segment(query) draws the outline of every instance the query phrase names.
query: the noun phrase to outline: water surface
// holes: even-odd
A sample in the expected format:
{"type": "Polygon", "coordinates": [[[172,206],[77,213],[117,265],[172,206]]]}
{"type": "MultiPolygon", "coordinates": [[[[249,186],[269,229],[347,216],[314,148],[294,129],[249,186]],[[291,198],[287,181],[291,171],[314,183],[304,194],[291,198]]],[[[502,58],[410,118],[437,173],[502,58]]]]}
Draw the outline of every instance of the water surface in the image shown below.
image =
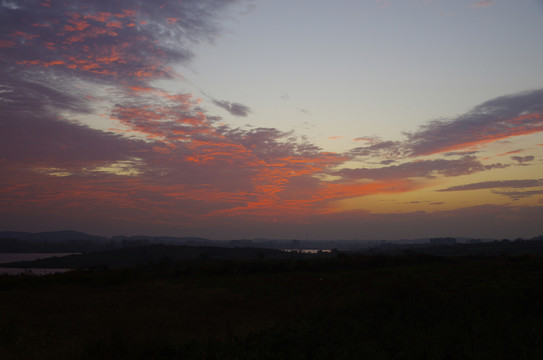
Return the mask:
{"type": "Polygon", "coordinates": [[[64,272],[71,270],[72,269],[62,269],[40,268],[13,268],[1,267],[1,263],[2,264],[10,263],[18,261],[31,261],[39,259],[54,257],[60,257],[79,253],[0,253],[0,274],[7,274],[11,275],[26,274],[43,275],[55,273],[64,272]]]}

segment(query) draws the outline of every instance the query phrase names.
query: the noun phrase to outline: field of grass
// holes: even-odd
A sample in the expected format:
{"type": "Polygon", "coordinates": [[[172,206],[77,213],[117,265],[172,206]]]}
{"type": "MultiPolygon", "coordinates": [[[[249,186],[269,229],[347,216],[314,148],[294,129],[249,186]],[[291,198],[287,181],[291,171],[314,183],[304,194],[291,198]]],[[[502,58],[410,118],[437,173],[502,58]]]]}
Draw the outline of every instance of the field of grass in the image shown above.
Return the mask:
{"type": "Polygon", "coordinates": [[[73,272],[38,277],[25,275],[0,277],[0,359],[346,359],[543,359],[543,257],[465,257],[445,258],[419,255],[385,256],[340,255],[336,258],[294,259],[222,260],[187,262],[164,261],[132,268],[73,272]]]}

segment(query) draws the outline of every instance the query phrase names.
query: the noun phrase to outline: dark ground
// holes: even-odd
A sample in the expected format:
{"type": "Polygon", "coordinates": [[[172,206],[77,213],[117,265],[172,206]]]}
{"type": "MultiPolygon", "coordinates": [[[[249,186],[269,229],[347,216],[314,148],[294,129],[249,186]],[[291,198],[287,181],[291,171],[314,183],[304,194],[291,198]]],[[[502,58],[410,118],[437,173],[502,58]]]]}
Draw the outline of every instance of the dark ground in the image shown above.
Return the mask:
{"type": "Polygon", "coordinates": [[[392,256],[340,254],[330,258],[269,259],[261,256],[251,260],[200,259],[195,261],[174,261],[168,258],[128,268],[83,270],[48,276],[0,276],[0,359],[379,359],[543,359],[543,258],[536,256],[496,256],[442,257],[412,254],[392,256]]]}

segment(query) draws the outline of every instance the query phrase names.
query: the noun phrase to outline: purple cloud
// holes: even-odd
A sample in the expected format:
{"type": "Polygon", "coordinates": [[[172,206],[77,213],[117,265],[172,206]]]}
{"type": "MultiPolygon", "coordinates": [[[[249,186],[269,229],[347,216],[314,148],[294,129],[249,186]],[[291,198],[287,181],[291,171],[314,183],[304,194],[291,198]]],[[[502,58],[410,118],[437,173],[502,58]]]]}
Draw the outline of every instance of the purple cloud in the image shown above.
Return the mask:
{"type": "Polygon", "coordinates": [[[421,126],[418,131],[411,133],[406,133],[407,141],[402,144],[408,154],[415,156],[457,151],[463,149],[476,148],[483,144],[514,136],[526,135],[543,131],[543,89],[500,97],[488,101],[474,108],[465,114],[451,120],[434,120],[427,125],[421,126]]]}
{"type": "Polygon", "coordinates": [[[431,160],[417,161],[385,167],[375,168],[342,169],[333,173],[346,179],[392,179],[422,177],[423,178],[432,178],[438,175],[445,176],[455,176],[466,175],[495,168],[501,168],[506,166],[501,164],[484,165],[473,156],[469,156],[456,160],[447,160],[443,159],[431,160]]]}

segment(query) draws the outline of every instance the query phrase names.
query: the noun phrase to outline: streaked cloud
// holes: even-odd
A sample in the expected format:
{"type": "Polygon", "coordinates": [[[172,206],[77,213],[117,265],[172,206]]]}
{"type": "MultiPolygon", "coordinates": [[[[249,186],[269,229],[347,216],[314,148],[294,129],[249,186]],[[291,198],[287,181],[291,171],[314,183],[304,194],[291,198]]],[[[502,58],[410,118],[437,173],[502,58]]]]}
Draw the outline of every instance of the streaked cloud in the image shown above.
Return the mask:
{"type": "Polygon", "coordinates": [[[501,191],[493,190],[492,192],[495,194],[506,196],[512,200],[520,200],[520,199],[539,195],[543,195],[543,189],[539,190],[523,191],[501,191]]]}
{"type": "Polygon", "coordinates": [[[433,178],[439,175],[444,176],[455,176],[466,175],[495,168],[502,168],[506,166],[499,163],[496,164],[484,165],[473,156],[469,156],[456,160],[447,160],[443,159],[408,162],[403,164],[374,168],[342,169],[333,174],[349,179],[375,179],[408,178],[433,178]]]}
{"type": "Polygon", "coordinates": [[[474,108],[465,114],[452,119],[444,120],[435,120],[426,125],[421,126],[418,131],[411,133],[406,133],[407,140],[403,145],[410,156],[417,156],[434,154],[453,151],[477,149],[482,145],[511,137],[536,133],[543,131],[543,89],[505,96],[490,100],[474,108]]]}
{"type": "Polygon", "coordinates": [[[478,190],[482,189],[511,188],[523,188],[538,187],[543,186],[543,179],[529,179],[525,180],[511,180],[491,181],[479,182],[470,184],[455,186],[444,189],[438,190],[443,192],[446,191],[457,191],[478,190]]]}

